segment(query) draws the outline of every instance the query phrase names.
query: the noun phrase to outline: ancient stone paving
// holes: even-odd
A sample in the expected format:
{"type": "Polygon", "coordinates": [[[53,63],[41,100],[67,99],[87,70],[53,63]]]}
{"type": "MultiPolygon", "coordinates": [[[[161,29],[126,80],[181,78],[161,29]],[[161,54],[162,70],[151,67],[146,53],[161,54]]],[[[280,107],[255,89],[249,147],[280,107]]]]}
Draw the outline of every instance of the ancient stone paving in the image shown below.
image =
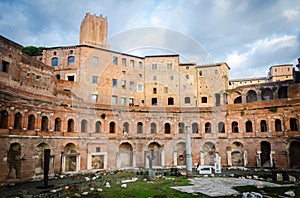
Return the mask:
{"type": "Polygon", "coordinates": [[[272,183],[264,181],[260,181],[251,179],[241,178],[195,178],[190,180],[193,185],[189,186],[183,186],[171,187],[174,189],[178,190],[182,192],[192,193],[196,193],[198,192],[212,197],[223,196],[237,195],[241,193],[233,189],[234,186],[247,186],[252,185],[254,186],[259,185],[263,185],[267,187],[279,187],[283,185],[281,185],[272,183]]]}

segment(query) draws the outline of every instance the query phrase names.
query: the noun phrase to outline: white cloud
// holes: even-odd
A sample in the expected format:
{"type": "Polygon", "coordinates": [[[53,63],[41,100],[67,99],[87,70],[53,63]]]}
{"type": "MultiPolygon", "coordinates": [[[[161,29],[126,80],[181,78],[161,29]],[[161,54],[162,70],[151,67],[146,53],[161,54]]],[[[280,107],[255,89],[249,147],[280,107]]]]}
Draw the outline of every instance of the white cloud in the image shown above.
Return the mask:
{"type": "Polygon", "coordinates": [[[299,20],[300,16],[300,12],[298,10],[294,9],[286,9],[288,10],[284,10],[282,13],[283,16],[289,21],[299,20]]]}

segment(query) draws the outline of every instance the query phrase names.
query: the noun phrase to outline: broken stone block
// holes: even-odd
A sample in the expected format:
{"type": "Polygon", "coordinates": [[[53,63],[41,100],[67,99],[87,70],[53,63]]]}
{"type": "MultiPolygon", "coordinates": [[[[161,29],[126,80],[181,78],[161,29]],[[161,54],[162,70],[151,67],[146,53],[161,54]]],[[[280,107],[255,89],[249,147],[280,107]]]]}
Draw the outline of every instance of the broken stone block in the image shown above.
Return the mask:
{"type": "Polygon", "coordinates": [[[296,177],[289,175],[288,178],[289,176],[289,181],[292,182],[296,182],[296,177]]]}
{"type": "Polygon", "coordinates": [[[83,196],[87,196],[88,194],[88,192],[83,192],[82,194],[83,196]]]}
{"type": "Polygon", "coordinates": [[[257,181],[255,185],[258,189],[262,189],[265,188],[265,184],[263,182],[258,181],[258,183],[257,181]]]}
{"type": "Polygon", "coordinates": [[[294,191],[287,191],[283,194],[290,196],[291,197],[295,197],[295,195],[294,191]]]}
{"type": "Polygon", "coordinates": [[[283,177],[282,173],[277,173],[276,176],[276,181],[283,181],[283,177]]]}

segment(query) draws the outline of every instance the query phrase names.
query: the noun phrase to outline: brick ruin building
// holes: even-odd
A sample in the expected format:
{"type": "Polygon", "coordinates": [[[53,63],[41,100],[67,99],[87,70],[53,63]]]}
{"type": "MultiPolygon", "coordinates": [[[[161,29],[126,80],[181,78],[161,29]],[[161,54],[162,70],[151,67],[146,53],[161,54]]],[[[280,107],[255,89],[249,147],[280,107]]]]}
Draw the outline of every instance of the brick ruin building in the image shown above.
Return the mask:
{"type": "Polygon", "coordinates": [[[87,14],[81,24],[79,45],[45,48],[42,55],[32,57],[22,53],[22,46],[1,36],[0,41],[0,60],[2,65],[0,73],[0,170],[0,183],[25,181],[43,175],[43,149],[51,149],[50,166],[50,174],[76,172],[92,170],[148,167],[146,152],[154,148],[155,158],[153,162],[154,167],[177,167],[185,165],[185,134],[186,126],[191,126],[192,164],[213,165],[216,157],[220,155],[222,166],[261,167],[279,167],[287,169],[300,169],[300,136],[299,128],[300,92],[299,75],[292,64],[271,66],[268,77],[230,80],[228,75],[229,67],[225,62],[212,64],[180,63],[178,54],[139,57],[110,50],[107,40],[107,18],[99,16],[87,14]]]}

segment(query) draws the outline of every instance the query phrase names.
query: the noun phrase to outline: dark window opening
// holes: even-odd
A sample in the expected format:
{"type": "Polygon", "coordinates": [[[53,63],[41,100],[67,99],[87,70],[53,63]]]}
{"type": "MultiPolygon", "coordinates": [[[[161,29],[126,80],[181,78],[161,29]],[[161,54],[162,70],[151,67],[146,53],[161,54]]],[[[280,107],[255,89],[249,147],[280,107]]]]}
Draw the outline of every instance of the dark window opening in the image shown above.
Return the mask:
{"type": "Polygon", "coordinates": [[[211,133],[211,123],[207,122],[205,124],[205,133],[211,133]]]}
{"type": "Polygon", "coordinates": [[[246,124],[246,132],[253,132],[252,126],[252,122],[251,121],[247,121],[246,124]]]}
{"type": "Polygon", "coordinates": [[[185,124],[181,122],[178,124],[179,129],[179,133],[184,133],[184,128],[185,124]]]}
{"type": "Polygon", "coordinates": [[[234,121],[233,123],[232,121],[232,133],[238,133],[239,131],[238,127],[238,123],[234,121]]]}
{"type": "Polygon", "coordinates": [[[218,125],[218,132],[221,133],[225,133],[225,126],[224,122],[219,122],[218,125]]]}
{"type": "Polygon", "coordinates": [[[168,105],[174,105],[174,100],[171,96],[169,99],[168,97],[168,105]]]}
{"type": "Polygon", "coordinates": [[[276,119],[275,122],[275,131],[278,132],[282,131],[281,120],[280,119],[276,119]]]}
{"type": "Polygon", "coordinates": [[[165,127],[165,134],[170,134],[171,132],[171,125],[168,123],[166,123],[164,129],[165,127]]]}
{"type": "Polygon", "coordinates": [[[267,132],[267,122],[265,120],[261,120],[260,124],[261,130],[261,132],[267,132]]]}
{"type": "Polygon", "coordinates": [[[151,101],[152,106],[153,105],[157,105],[157,98],[152,98],[151,101]]]}
{"type": "Polygon", "coordinates": [[[142,122],[138,122],[137,127],[137,133],[141,134],[142,132],[143,134],[143,123],[142,122]]]}
{"type": "Polygon", "coordinates": [[[236,98],[235,97],[234,104],[238,104],[242,103],[242,97],[240,96],[236,98]]]}
{"type": "Polygon", "coordinates": [[[192,133],[198,133],[198,123],[193,123],[192,126],[192,133]]]}
{"type": "Polygon", "coordinates": [[[2,61],[2,66],[1,71],[4,72],[8,72],[9,66],[9,62],[7,62],[3,60],[2,61]]]}

